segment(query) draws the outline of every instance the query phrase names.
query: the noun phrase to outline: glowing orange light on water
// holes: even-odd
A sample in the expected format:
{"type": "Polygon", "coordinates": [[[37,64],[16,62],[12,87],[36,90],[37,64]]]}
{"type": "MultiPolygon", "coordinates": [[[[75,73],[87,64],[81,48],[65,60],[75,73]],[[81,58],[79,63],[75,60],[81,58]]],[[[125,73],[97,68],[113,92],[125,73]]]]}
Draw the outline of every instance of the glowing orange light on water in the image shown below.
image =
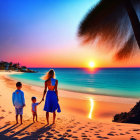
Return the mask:
{"type": "Polygon", "coordinates": [[[90,100],[90,110],[88,116],[88,118],[92,119],[93,117],[92,113],[93,114],[94,105],[94,101],[91,97],[89,100],[90,100]]]}

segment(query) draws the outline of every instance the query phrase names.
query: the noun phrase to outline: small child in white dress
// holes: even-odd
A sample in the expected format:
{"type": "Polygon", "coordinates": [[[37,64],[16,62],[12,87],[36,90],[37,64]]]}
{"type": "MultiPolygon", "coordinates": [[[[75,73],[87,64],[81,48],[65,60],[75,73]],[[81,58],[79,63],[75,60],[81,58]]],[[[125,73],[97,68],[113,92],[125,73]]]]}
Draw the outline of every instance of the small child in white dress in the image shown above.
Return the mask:
{"type": "Polygon", "coordinates": [[[36,97],[33,97],[31,98],[32,102],[32,107],[33,121],[34,124],[35,120],[34,122],[35,117],[37,122],[37,105],[38,105],[43,101],[41,101],[37,103],[36,102],[36,97]]]}

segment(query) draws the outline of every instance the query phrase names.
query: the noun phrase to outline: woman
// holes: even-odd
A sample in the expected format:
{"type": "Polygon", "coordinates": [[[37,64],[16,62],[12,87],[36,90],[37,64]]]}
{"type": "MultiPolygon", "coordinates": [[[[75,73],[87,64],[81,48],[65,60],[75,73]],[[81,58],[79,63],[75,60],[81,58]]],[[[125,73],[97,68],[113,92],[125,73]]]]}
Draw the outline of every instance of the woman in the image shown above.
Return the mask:
{"type": "Polygon", "coordinates": [[[43,78],[43,80],[47,80],[45,82],[45,87],[43,96],[42,100],[44,100],[44,99],[46,92],[47,91],[46,99],[45,102],[44,111],[46,111],[46,114],[47,124],[49,124],[49,112],[53,113],[53,125],[55,122],[56,115],[55,111],[57,110],[57,112],[61,112],[60,107],[58,101],[58,92],[57,88],[58,84],[58,80],[54,79],[55,77],[55,73],[53,69],[52,69],[50,70],[49,70],[43,78]],[[48,89],[48,92],[47,90],[48,89]]]}

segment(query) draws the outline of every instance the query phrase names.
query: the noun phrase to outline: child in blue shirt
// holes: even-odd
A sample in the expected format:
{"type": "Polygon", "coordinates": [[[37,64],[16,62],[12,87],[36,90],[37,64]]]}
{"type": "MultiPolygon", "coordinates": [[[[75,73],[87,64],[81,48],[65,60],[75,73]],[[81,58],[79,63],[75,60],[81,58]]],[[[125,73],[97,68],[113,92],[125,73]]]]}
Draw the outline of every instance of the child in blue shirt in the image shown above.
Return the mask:
{"type": "Polygon", "coordinates": [[[33,121],[34,124],[35,120],[34,122],[35,117],[37,122],[37,105],[38,105],[43,101],[41,100],[40,102],[36,103],[36,97],[33,97],[31,98],[32,102],[32,107],[33,121]]]}
{"type": "Polygon", "coordinates": [[[22,121],[23,109],[24,105],[25,107],[25,102],[24,93],[22,90],[21,92],[22,84],[21,82],[17,82],[16,85],[17,90],[14,92],[13,93],[12,98],[13,104],[15,108],[16,114],[16,122],[18,125],[18,115],[20,115],[20,121],[22,125],[22,121]]]}

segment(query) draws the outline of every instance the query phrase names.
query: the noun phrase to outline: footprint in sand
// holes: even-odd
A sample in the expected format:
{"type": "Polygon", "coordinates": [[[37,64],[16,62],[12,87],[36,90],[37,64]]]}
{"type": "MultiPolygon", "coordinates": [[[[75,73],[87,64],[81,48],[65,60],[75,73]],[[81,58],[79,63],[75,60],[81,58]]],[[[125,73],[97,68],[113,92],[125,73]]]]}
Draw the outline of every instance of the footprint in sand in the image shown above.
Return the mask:
{"type": "Polygon", "coordinates": [[[85,135],[81,135],[81,137],[86,138],[88,137],[85,135]]]}
{"type": "Polygon", "coordinates": [[[72,131],[69,129],[65,131],[70,132],[72,131]]]}
{"type": "Polygon", "coordinates": [[[9,111],[9,114],[13,113],[9,111]]]}
{"type": "Polygon", "coordinates": [[[67,135],[70,134],[66,132],[63,134],[67,135]]]}
{"type": "Polygon", "coordinates": [[[107,137],[102,137],[102,139],[110,139],[107,137]]]}
{"type": "Polygon", "coordinates": [[[60,133],[57,131],[55,131],[55,133],[60,133]]]}
{"type": "Polygon", "coordinates": [[[97,136],[97,138],[101,138],[102,140],[106,139],[110,139],[107,137],[97,136]]]}
{"type": "Polygon", "coordinates": [[[100,133],[97,131],[95,131],[95,133],[100,133]]]}
{"type": "Polygon", "coordinates": [[[110,133],[109,133],[106,135],[114,136],[114,134],[110,133]]]}
{"type": "Polygon", "coordinates": [[[75,136],[73,136],[71,137],[77,139],[79,137],[75,136]]]}
{"type": "Polygon", "coordinates": [[[53,138],[53,135],[49,135],[45,138],[53,138]]]}
{"type": "Polygon", "coordinates": [[[70,126],[72,127],[68,127],[70,128],[74,128],[76,126],[70,126]]]}
{"type": "Polygon", "coordinates": [[[133,129],[133,131],[140,131],[140,129],[133,129]]]}
{"type": "Polygon", "coordinates": [[[59,134],[56,136],[63,137],[61,136],[63,135],[59,134]]]}
{"type": "Polygon", "coordinates": [[[0,116],[0,120],[6,118],[2,116],[1,118],[0,116]]]}
{"type": "Polygon", "coordinates": [[[114,131],[110,131],[110,133],[117,133],[114,131]]]}
{"type": "Polygon", "coordinates": [[[82,127],[80,128],[84,128],[86,127],[82,127]]]}
{"type": "Polygon", "coordinates": [[[81,134],[85,135],[85,133],[81,133],[81,134]]]}
{"type": "Polygon", "coordinates": [[[124,135],[126,134],[120,133],[120,135],[124,135]]]}
{"type": "Polygon", "coordinates": [[[97,136],[97,138],[102,138],[102,136],[97,136]]]}
{"type": "Polygon", "coordinates": [[[1,110],[3,112],[7,112],[5,110],[1,110]]]}
{"type": "Polygon", "coordinates": [[[67,137],[67,135],[65,134],[63,134],[63,137],[67,137]]]}
{"type": "Polygon", "coordinates": [[[68,137],[72,137],[71,133],[70,135],[66,136],[68,137]]]}
{"type": "Polygon", "coordinates": [[[93,134],[96,135],[100,135],[98,134],[93,134]]]}

